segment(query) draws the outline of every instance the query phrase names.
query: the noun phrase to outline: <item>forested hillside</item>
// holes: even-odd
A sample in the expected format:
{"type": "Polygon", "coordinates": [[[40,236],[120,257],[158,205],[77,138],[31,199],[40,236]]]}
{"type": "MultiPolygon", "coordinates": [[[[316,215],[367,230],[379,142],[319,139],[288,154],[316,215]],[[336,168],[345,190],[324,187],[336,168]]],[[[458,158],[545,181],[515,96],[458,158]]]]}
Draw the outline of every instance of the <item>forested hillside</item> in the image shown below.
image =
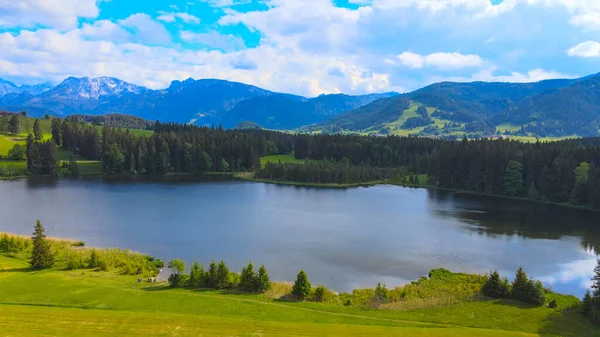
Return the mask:
{"type": "Polygon", "coordinates": [[[345,113],[304,129],[309,131],[338,132],[355,132],[373,134],[424,135],[455,139],[465,136],[476,137],[495,135],[540,137],[598,136],[600,128],[600,111],[598,107],[600,94],[600,76],[593,75],[585,78],[570,80],[550,80],[533,83],[488,83],[484,82],[462,83],[445,82],[434,84],[419,90],[396,97],[380,100],[360,108],[345,113]],[[419,107],[427,109],[428,113],[420,123],[406,123],[408,118],[417,117],[412,113],[419,107]]]}

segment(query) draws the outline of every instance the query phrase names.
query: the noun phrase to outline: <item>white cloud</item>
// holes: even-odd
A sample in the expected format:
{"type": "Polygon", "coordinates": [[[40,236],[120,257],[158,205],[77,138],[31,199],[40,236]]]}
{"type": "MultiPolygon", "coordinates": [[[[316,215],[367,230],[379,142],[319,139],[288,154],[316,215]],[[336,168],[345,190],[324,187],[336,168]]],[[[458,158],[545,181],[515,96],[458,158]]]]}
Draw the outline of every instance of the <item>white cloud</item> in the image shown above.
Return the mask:
{"type": "Polygon", "coordinates": [[[98,40],[106,40],[116,42],[123,42],[128,41],[132,38],[131,34],[124,29],[120,26],[108,20],[100,20],[92,23],[84,23],[79,30],[80,33],[87,38],[98,40]]]}
{"type": "Polygon", "coordinates": [[[196,24],[200,23],[200,19],[197,17],[188,13],[184,12],[170,12],[160,11],[157,13],[161,14],[157,17],[157,20],[170,23],[175,22],[177,18],[181,19],[184,23],[192,23],[196,24]]]}
{"type": "Polygon", "coordinates": [[[207,3],[211,6],[214,7],[220,7],[218,8],[225,7],[231,7],[243,4],[247,4],[252,2],[252,0],[200,0],[200,2],[207,3]]]}
{"type": "Polygon", "coordinates": [[[78,17],[90,18],[94,18],[99,15],[99,11],[96,0],[0,0],[0,27],[31,27],[38,25],[64,30],[75,28],[78,26],[78,17]]]}
{"type": "Polygon", "coordinates": [[[149,15],[141,13],[134,14],[123,20],[118,21],[119,24],[132,30],[141,43],[160,44],[171,42],[170,34],[162,24],[153,20],[149,15]]]}
{"type": "Polygon", "coordinates": [[[525,83],[536,82],[544,80],[562,78],[574,78],[574,76],[554,71],[550,71],[542,69],[536,69],[530,70],[525,73],[519,72],[512,72],[507,75],[496,75],[497,69],[496,65],[491,67],[477,72],[468,77],[461,77],[457,76],[451,77],[443,77],[435,76],[430,78],[429,82],[453,81],[458,82],[470,82],[474,81],[495,82],[502,82],[525,83]]]}
{"type": "Polygon", "coordinates": [[[186,41],[190,43],[198,43],[210,47],[223,50],[227,52],[243,49],[246,47],[243,39],[239,37],[235,36],[231,34],[227,35],[221,34],[215,31],[211,31],[207,33],[195,33],[188,31],[181,31],[181,38],[186,41]]]}
{"type": "Polygon", "coordinates": [[[397,57],[403,65],[413,68],[421,68],[428,66],[436,67],[439,69],[456,69],[480,66],[484,61],[477,55],[470,54],[466,55],[457,52],[451,53],[446,53],[440,52],[427,55],[421,55],[408,51],[410,52],[404,52],[397,57]]]}
{"type": "Polygon", "coordinates": [[[568,50],[568,56],[574,56],[581,57],[585,58],[600,57],[600,43],[593,41],[586,41],[575,46],[568,50]]]}

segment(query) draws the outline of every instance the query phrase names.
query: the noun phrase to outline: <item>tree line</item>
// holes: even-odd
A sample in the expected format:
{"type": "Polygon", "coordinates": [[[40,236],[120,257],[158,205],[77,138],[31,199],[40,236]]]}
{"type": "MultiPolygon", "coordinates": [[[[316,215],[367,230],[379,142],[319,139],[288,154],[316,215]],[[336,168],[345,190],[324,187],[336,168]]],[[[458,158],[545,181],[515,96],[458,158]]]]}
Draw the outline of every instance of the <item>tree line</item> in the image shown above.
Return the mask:
{"type": "Polygon", "coordinates": [[[200,127],[173,123],[164,124],[156,122],[154,126],[154,132],[151,136],[135,135],[128,130],[104,126],[99,133],[97,127],[74,119],[61,120],[55,118],[52,122],[52,138],[57,145],[85,158],[103,161],[104,174],[149,174],[190,173],[199,174],[211,171],[221,172],[244,171],[260,168],[260,157],[273,154],[288,153],[293,150],[293,136],[283,133],[253,130],[242,131],[226,130],[219,128],[200,127]]]}
{"type": "Polygon", "coordinates": [[[347,160],[354,166],[402,168],[415,174],[426,174],[430,186],[461,190],[490,195],[499,195],[557,202],[566,202],[600,208],[600,157],[600,138],[589,138],[550,142],[526,143],[504,139],[491,140],[487,139],[454,141],[426,138],[390,136],[386,137],[375,137],[352,135],[296,135],[294,146],[296,159],[321,160],[325,158],[335,161],[347,160]]]}
{"type": "MultiPolygon", "coordinates": [[[[128,130],[106,126],[100,128],[73,118],[63,119],[54,118],[52,122],[52,140],[59,146],[87,159],[103,161],[104,174],[154,174],[256,171],[256,177],[262,179],[311,183],[327,183],[346,184],[388,179],[398,172],[426,175],[429,186],[469,191],[476,193],[517,197],[590,206],[600,209],[600,137],[550,142],[526,143],[504,139],[491,140],[487,139],[452,141],[428,138],[387,136],[383,137],[348,135],[323,135],[291,134],[261,130],[225,130],[220,127],[201,127],[184,124],[155,122],[152,136],[136,135],[128,130]],[[309,160],[303,163],[272,163],[261,169],[259,158],[266,155],[292,153],[300,160],[309,160]]],[[[49,174],[54,165],[47,162],[54,159],[50,149],[34,137],[40,146],[32,145],[27,153],[28,161],[32,163],[30,172],[36,174],[49,174]]]]}

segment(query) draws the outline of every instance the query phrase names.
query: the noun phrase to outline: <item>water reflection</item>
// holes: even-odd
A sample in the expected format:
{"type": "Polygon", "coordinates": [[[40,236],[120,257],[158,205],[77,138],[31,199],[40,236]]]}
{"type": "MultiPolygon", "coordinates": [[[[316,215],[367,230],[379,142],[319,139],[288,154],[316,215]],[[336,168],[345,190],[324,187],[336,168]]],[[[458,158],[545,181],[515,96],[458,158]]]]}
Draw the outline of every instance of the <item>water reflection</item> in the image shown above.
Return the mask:
{"type": "Polygon", "coordinates": [[[498,198],[430,190],[427,195],[431,201],[430,206],[430,211],[437,216],[444,218],[457,218],[461,220],[465,229],[484,235],[495,237],[510,236],[515,236],[533,239],[559,240],[566,237],[578,237],[581,241],[581,247],[600,255],[600,212],[524,201],[515,201],[498,198]]]}

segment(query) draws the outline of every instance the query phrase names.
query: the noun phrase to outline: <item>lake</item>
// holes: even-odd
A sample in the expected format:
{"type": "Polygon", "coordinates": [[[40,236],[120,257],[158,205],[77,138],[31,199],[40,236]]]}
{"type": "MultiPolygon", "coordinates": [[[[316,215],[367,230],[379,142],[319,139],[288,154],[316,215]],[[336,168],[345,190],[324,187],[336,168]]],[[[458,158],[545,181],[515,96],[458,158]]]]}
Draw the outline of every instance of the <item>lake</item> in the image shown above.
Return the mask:
{"type": "Polygon", "coordinates": [[[596,252],[600,252],[600,213],[554,206],[394,186],[342,189],[324,189],[274,185],[233,180],[225,175],[205,179],[181,181],[180,177],[153,179],[84,178],[75,180],[26,179],[0,182],[0,213],[2,217],[1,231],[29,235],[37,219],[41,220],[50,236],[83,240],[88,246],[129,248],[167,260],[178,257],[189,263],[197,260],[206,266],[212,259],[226,261],[232,270],[240,270],[250,259],[256,265],[265,264],[273,280],[293,280],[300,269],[305,269],[313,285],[323,284],[337,291],[348,291],[355,288],[374,287],[379,281],[393,287],[427,275],[429,270],[442,267],[455,271],[483,273],[496,269],[511,279],[518,266],[523,266],[525,271],[556,291],[581,296],[589,284],[596,261],[596,252]]]}

